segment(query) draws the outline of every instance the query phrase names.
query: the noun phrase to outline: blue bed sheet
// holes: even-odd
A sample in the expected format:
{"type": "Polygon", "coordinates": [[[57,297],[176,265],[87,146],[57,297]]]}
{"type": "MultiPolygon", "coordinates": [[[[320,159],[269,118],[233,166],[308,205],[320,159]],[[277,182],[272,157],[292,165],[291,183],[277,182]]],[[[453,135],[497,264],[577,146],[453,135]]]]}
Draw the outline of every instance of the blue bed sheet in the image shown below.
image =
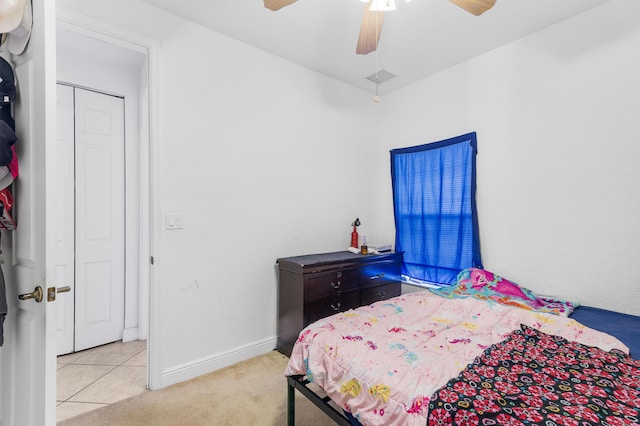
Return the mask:
{"type": "Polygon", "coordinates": [[[569,317],[589,327],[609,334],[617,338],[629,347],[631,357],[635,359],[640,359],[640,316],[635,316],[587,306],[579,306],[569,317]]]}

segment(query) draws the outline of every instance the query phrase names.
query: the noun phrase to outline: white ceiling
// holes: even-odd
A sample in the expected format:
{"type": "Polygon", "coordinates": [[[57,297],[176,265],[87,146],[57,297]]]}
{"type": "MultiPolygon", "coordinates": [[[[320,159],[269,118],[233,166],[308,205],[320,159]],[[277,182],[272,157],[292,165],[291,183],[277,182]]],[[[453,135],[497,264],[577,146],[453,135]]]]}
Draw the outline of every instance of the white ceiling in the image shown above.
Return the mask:
{"type": "Polygon", "coordinates": [[[141,0],[147,3],[175,14],[243,42],[356,87],[369,91],[375,91],[375,84],[365,78],[382,68],[397,76],[379,84],[379,94],[385,94],[517,39],[609,1],[605,0],[499,0],[492,9],[477,17],[466,12],[447,0],[396,0],[398,10],[386,13],[377,54],[356,55],[355,50],[364,4],[357,0],[301,0],[276,12],[265,9],[261,0],[141,0]]]}

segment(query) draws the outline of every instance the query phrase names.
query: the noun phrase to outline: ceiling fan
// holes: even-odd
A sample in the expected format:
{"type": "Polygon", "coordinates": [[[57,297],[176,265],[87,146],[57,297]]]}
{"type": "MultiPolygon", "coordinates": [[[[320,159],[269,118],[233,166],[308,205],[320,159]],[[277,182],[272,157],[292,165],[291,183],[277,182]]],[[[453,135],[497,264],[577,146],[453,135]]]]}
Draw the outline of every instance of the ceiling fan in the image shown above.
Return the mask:
{"type": "MultiPolygon", "coordinates": [[[[367,54],[376,50],[381,33],[384,15],[384,11],[395,9],[395,0],[360,0],[366,3],[364,11],[356,49],[356,54],[367,54]]],[[[494,6],[496,0],[448,0],[477,17],[494,6]]],[[[264,0],[264,6],[272,11],[276,11],[297,1],[298,0],[264,0]]]]}

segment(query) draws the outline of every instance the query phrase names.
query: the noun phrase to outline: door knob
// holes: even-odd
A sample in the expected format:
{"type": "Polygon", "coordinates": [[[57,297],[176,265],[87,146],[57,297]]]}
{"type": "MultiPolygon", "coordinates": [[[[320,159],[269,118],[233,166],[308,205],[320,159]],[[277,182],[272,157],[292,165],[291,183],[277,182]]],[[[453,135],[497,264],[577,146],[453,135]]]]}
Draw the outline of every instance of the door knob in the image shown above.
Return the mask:
{"type": "Polygon", "coordinates": [[[21,294],[17,297],[21,300],[24,300],[35,299],[35,301],[39,303],[43,300],[43,291],[41,287],[37,285],[34,289],[34,291],[30,293],[21,294]]]}
{"type": "Polygon", "coordinates": [[[62,287],[57,287],[59,288],[53,287],[49,287],[47,290],[47,301],[51,302],[56,300],[56,293],[63,293],[72,291],[70,286],[64,286],[62,287]]]}

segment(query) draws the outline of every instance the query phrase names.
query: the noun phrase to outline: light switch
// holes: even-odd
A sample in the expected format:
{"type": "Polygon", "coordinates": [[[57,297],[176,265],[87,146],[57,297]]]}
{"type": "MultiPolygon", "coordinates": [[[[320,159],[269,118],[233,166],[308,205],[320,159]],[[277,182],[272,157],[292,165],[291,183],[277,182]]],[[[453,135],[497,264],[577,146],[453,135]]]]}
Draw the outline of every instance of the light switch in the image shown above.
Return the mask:
{"type": "Polygon", "coordinates": [[[169,230],[183,229],[183,215],[181,214],[167,214],[166,217],[166,229],[169,230]]]}

